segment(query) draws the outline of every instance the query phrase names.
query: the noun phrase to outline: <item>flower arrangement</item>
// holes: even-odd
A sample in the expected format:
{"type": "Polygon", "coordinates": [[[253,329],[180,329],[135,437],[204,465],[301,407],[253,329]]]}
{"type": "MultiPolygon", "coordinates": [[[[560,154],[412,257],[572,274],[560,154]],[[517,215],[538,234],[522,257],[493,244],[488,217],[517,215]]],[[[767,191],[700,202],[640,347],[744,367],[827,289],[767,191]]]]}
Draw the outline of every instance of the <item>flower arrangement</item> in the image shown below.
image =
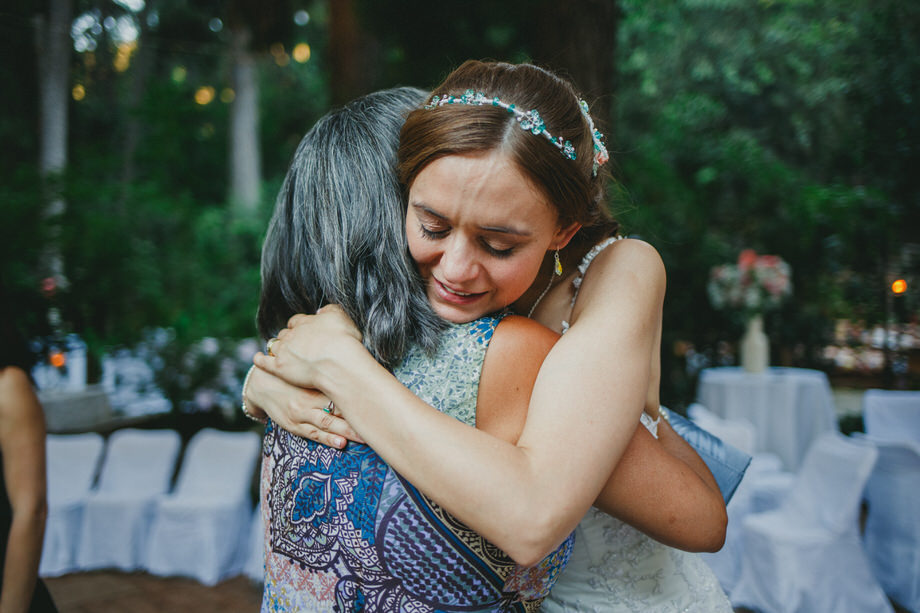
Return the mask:
{"type": "Polygon", "coordinates": [[[733,309],[742,311],[748,316],[756,315],[777,307],[792,293],[790,266],[779,257],[774,255],[758,255],[754,250],[746,249],[739,254],[737,264],[731,264],[716,266],[711,269],[707,290],[711,302],[716,309],[733,309]]]}

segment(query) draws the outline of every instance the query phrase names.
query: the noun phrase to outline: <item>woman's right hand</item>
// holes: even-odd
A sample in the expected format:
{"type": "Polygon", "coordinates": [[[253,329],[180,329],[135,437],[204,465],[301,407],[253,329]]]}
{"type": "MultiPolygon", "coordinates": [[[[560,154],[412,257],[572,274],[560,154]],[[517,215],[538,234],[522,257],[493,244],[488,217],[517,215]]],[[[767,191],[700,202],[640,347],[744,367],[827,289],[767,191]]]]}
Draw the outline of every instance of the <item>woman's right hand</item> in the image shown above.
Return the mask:
{"type": "Polygon", "coordinates": [[[354,365],[342,354],[350,347],[362,353],[367,353],[361,344],[362,333],[339,305],[326,305],[314,315],[297,314],[291,317],[286,328],[281,330],[271,344],[270,352],[256,354],[253,361],[257,366],[293,385],[303,388],[321,388],[321,370],[332,363],[344,368],[350,368],[354,365]]]}
{"type": "Polygon", "coordinates": [[[265,413],[280,427],[294,434],[324,445],[340,449],[346,445],[346,439],[362,443],[364,442],[349,425],[346,420],[334,412],[328,413],[323,409],[329,405],[329,399],[317,390],[301,388],[291,384],[256,366],[251,373],[243,395],[248,412],[257,417],[265,413]]]}

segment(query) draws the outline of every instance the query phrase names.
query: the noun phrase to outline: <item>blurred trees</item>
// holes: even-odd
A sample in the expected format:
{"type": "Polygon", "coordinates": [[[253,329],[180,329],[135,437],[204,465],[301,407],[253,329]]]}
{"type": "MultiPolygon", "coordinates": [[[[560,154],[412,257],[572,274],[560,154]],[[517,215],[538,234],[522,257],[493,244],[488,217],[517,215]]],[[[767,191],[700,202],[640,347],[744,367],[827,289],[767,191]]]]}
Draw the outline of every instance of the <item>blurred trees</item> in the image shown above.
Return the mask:
{"type": "Polygon", "coordinates": [[[818,365],[817,350],[829,337],[833,317],[849,317],[875,322],[883,318],[884,267],[899,246],[915,239],[899,219],[917,221],[920,182],[901,166],[917,159],[916,104],[918,86],[920,9],[897,2],[849,2],[708,0],[652,2],[623,1],[617,141],[624,197],[620,212],[629,229],[652,241],[663,253],[670,277],[663,352],[672,394],[686,399],[692,385],[680,357],[690,343],[716,361],[715,343],[740,337],[741,322],[713,312],[704,295],[710,266],[733,261],[744,247],[780,255],[793,266],[794,301],[770,319],[769,331],[776,355],[787,364],[818,365]]]}
{"type": "MultiPolygon", "coordinates": [[[[85,335],[94,347],[137,340],[146,326],[174,326],[180,339],[254,334],[260,240],[281,178],[300,137],[329,106],[384,86],[432,86],[465,58],[533,60],[568,74],[585,90],[596,116],[609,116],[608,138],[615,161],[614,209],[628,233],[645,237],[662,252],[670,277],[665,327],[665,401],[677,407],[691,396],[693,381],[682,356],[688,342],[715,361],[715,344],[739,338],[742,324],[713,311],[704,295],[709,267],[733,260],[743,247],[781,255],[794,268],[795,300],[767,322],[776,355],[789,364],[816,364],[814,350],[826,340],[830,319],[845,316],[874,321],[884,318],[884,277],[920,222],[920,180],[917,176],[920,84],[920,6],[895,0],[592,0],[562,4],[548,0],[461,3],[289,0],[268,5],[242,0],[73,0],[69,85],[69,165],[59,187],[69,205],[62,214],[61,250],[70,286],[42,295],[40,266],[49,225],[41,217],[38,92],[39,72],[34,56],[34,12],[47,13],[52,1],[9,0],[3,9],[0,80],[13,85],[0,100],[0,188],[4,219],[0,233],[0,265],[21,304],[22,325],[35,333],[47,332],[43,314],[49,305],[59,306],[69,327],[85,335]]],[[[916,300],[909,296],[907,312],[916,312],[916,300]]]]}

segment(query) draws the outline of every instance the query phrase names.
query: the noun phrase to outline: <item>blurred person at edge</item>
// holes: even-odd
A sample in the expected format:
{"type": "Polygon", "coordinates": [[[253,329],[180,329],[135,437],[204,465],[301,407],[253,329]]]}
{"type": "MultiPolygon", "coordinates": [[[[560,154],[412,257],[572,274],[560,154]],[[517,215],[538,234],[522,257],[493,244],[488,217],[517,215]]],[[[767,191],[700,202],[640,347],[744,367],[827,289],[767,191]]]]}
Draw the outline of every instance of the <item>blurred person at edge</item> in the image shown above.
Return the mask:
{"type": "Polygon", "coordinates": [[[0,561],[2,565],[2,582],[0,586],[0,613],[52,613],[57,610],[45,585],[38,577],[46,517],[45,426],[43,411],[33,387],[30,372],[34,359],[25,341],[13,324],[10,299],[0,277],[0,465],[0,561]]]}

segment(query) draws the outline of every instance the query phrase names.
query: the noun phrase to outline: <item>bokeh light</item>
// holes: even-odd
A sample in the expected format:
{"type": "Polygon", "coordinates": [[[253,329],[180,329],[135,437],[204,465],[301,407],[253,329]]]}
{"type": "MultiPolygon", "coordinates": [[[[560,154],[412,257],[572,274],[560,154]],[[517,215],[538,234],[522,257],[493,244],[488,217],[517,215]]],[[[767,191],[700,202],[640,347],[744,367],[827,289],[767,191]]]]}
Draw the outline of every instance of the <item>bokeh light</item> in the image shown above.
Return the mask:
{"type": "Polygon", "coordinates": [[[902,279],[897,279],[891,284],[891,289],[894,294],[901,294],[905,293],[907,289],[907,285],[906,280],[902,279]]]}
{"type": "Polygon", "coordinates": [[[130,65],[131,56],[132,56],[137,47],[137,40],[118,44],[115,57],[113,61],[113,65],[116,71],[123,72],[127,70],[130,65]]]}
{"type": "Polygon", "coordinates": [[[49,356],[49,360],[50,364],[56,368],[62,368],[66,363],[66,357],[64,353],[59,351],[54,351],[49,356]]]}
{"type": "Polygon", "coordinates": [[[292,52],[292,55],[295,61],[299,63],[305,63],[310,59],[311,55],[311,49],[308,43],[302,42],[295,46],[292,52]]]}
{"type": "Polygon", "coordinates": [[[235,98],[235,91],[231,88],[223,88],[220,94],[220,98],[221,102],[226,103],[231,103],[235,98]]]}
{"type": "Polygon", "coordinates": [[[201,86],[196,90],[194,98],[196,103],[203,106],[211,103],[215,97],[215,88],[211,86],[201,86]]]}
{"type": "Polygon", "coordinates": [[[84,99],[86,94],[84,86],[81,84],[76,84],[72,89],[72,98],[76,101],[80,101],[84,99]]]}

